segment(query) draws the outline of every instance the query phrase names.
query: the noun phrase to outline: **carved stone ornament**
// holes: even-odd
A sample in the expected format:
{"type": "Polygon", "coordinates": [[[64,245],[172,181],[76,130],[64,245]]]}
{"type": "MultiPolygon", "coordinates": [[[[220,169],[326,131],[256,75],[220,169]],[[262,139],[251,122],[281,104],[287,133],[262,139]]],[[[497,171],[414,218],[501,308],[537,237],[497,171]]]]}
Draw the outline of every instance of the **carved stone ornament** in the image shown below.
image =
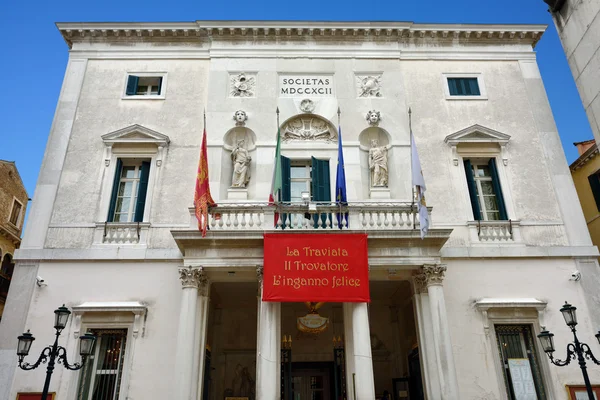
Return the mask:
{"type": "Polygon", "coordinates": [[[437,285],[442,285],[443,280],[445,272],[447,268],[446,266],[438,264],[431,265],[425,265],[422,267],[422,271],[426,278],[426,286],[437,285]]]}
{"type": "Polygon", "coordinates": [[[230,91],[230,95],[233,97],[254,97],[255,83],[255,78],[248,76],[244,73],[239,73],[241,74],[231,76],[230,79],[231,86],[230,91]]]}
{"type": "Polygon", "coordinates": [[[245,124],[248,119],[247,113],[243,110],[239,110],[234,113],[233,118],[236,124],[236,126],[245,126],[245,124]]]}
{"type": "Polygon", "coordinates": [[[414,280],[415,293],[426,293],[427,291],[427,287],[426,282],[427,284],[427,278],[425,274],[422,273],[417,275],[413,276],[414,280]]]}
{"type": "Polygon", "coordinates": [[[309,99],[305,99],[301,101],[300,105],[300,109],[302,112],[309,113],[313,112],[315,108],[315,105],[313,101],[309,99]]]}
{"type": "Polygon", "coordinates": [[[379,111],[373,110],[369,111],[368,111],[366,115],[366,119],[370,126],[374,126],[374,127],[378,126],[381,119],[381,115],[379,111]]]}
{"type": "Polygon", "coordinates": [[[250,165],[251,159],[249,151],[245,147],[245,140],[242,139],[237,141],[236,147],[232,150],[231,157],[233,164],[232,182],[231,187],[240,188],[245,188],[250,180],[250,165]]]}
{"type": "Polygon", "coordinates": [[[198,288],[201,275],[202,277],[203,272],[201,268],[193,268],[190,266],[187,268],[180,268],[179,271],[181,283],[183,288],[198,288]]]}
{"type": "Polygon", "coordinates": [[[368,76],[357,76],[356,79],[357,79],[358,97],[382,97],[381,88],[381,75],[374,76],[370,75],[368,76]]]}
{"type": "Polygon", "coordinates": [[[293,119],[284,125],[282,131],[282,138],[284,141],[295,140],[300,140],[304,141],[309,140],[324,140],[329,142],[337,140],[337,137],[326,122],[319,118],[303,116],[304,117],[298,117],[293,119]]]}
{"type": "Polygon", "coordinates": [[[257,266],[256,269],[257,279],[260,285],[263,281],[263,267],[261,266],[257,266]]]}

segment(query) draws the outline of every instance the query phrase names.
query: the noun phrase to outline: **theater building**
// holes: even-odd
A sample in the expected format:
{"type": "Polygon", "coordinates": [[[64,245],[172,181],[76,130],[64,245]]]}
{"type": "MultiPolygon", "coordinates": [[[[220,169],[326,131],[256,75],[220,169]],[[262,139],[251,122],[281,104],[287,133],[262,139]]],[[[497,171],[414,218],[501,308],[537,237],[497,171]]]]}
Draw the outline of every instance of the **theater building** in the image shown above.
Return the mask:
{"type": "MultiPolygon", "coordinates": [[[[56,400],[78,399],[275,400],[373,400],[388,391],[392,399],[565,399],[565,385],[583,384],[579,367],[556,368],[549,362],[536,337],[544,327],[554,332],[559,359],[571,335],[558,310],[566,300],[577,306],[580,335],[598,353],[593,335],[600,329],[598,251],[591,243],[536,62],[535,46],[547,27],[538,25],[454,25],[395,22],[351,22],[202,21],[185,23],[57,23],[69,50],[69,59],[41,171],[0,328],[0,398],[15,399],[18,393],[41,392],[45,374],[43,366],[31,372],[17,369],[16,337],[29,328],[36,339],[27,359],[30,363],[53,338],[53,310],[64,303],[73,313],[61,337],[71,362],[78,360],[78,337],[89,330],[97,336],[94,355],[79,372],[56,367],[50,386],[56,400]],[[425,183],[431,224],[423,239],[412,183],[411,125],[425,183]],[[206,237],[198,228],[194,207],[195,186],[207,178],[215,205],[209,209],[206,237]],[[336,202],[339,148],[343,152],[347,203],[336,202]],[[268,203],[276,164],[281,178],[280,202],[268,203]],[[206,112],[207,168],[198,168],[206,112]],[[274,162],[278,141],[281,157],[274,162]]],[[[589,368],[592,383],[600,384],[600,370],[589,368]]]]}

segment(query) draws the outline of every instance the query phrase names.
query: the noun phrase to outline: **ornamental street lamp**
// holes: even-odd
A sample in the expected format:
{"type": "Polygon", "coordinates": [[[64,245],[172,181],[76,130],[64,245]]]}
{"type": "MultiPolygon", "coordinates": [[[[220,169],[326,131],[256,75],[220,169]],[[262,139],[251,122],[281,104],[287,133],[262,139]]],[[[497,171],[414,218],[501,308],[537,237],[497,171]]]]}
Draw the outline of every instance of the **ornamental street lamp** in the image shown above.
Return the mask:
{"type": "Polygon", "coordinates": [[[92,354],[96,337],[89,333],[80,336],[80,347],[81,363],[69,364],[67,359],[66,350],[63,346],[58,346],[58,339],[62,331],[66,326],[68,318],[71,313],[64,305],[54,311],[55,315],[55,320],[56,338],[53,345],[43,349],[38,359],[33,365],[23,361],[28,354],[32,344],[35,339],[29,330],[18,338],[17,354],[19,358],[19,367],[24,370],[32,370],[38,367],[42,363],[48,362],[46,377],[41,400],[47,400],[47,396],[56,358],[58,357],[58,363],[70,370],[77,370],[82,368],[86,361],[87,357],[92,354]]]}
{"type": "MultiPolygon", "coordinates": [[[[587,392],[590,400],[595,400],[590,381],[587,372],[585,358],[600,366],[600,362],[595,358],[588,345],[579,341],[577,336],[575,326],[577,325],[576,308],[566,302],[560,310],[564,318],[566,323],[570,328],[574,337],[574,342],[567,345],[567,356],[565,360],[554,359],[553,352],[555,351],[553,339],[554,334],[546,330],[543,331],[537,336],[540,340],[542,348],[554,365],[561,366],[566,366],[573,360],[577,359],[582,372],[587,392]]],[[[600,330],[595,336],[600,345],[600,330]]]]}

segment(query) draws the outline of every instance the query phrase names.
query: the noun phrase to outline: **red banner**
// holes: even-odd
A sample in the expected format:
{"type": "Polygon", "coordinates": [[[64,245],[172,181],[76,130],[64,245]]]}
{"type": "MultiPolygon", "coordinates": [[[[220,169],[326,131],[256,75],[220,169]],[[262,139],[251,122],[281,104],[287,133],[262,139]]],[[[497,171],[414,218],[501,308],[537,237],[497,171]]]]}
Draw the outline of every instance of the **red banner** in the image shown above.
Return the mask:
{"type": "Polygon", "coordinates": [[[264,234],[263,301],[292,302],[370,302],[368,266],[367,234],[264,234]]]}

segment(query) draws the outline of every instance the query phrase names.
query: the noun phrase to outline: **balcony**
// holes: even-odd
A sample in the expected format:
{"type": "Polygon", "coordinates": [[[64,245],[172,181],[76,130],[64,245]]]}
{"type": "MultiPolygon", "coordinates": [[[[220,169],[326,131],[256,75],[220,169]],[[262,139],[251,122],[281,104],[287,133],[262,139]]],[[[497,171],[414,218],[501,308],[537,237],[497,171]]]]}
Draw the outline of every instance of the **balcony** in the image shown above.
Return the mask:
{"type": "Polygon", "coordinates": [[[127,223],[106,222],[104,223],[96,223],[96,227],[94,237],[94,245],[107,244],[132,245],[145,244],[147,241],[147,235],[150,224],[148,223],[135,222],[127,223]]]}
{"type": "MultiPolygon", "coordinates": [[[[416,206],[410,203],[392,203],[372,202],[370,203],[350,203],[344,206],[340,206],[334,203],[313,203],[309,205],[302,203],[282,203],[277,206],[273,206],[266,203],[238,203],[224,204],[211,208],[209,215],[209,230],[214,231],[274,231],[283,230],[287,231],[310,230],[322,231],[329,230],[411,230],[420,228],[416,206]]],[[[197,227],[194,209],[190,208],[191,223],[189,227],[197,227]]]]}
{"type": "Polygon", "coordinates": [[[204,238],[199,230],[194,208],[189,208],[189,224],[187,228],[171,230],[171,234],[187,262],[193,263],[197,262],[207,266],[214,265],[240,266],[261,265],[263,257],[263,241],[265,233],[302,234],[329,233],[333,234],[364,233],[368,234],[369,256],[373,265],[384,264],[414,263],[417,258],[420,264],[439,261],[439,251],[450,236],[452,229],[431,227],[426,237],[421,240],[419,221],[416,205],[404,202],[354,202],[341,206],[334,203],[281,203],[276,206],[263,202],[228,203],[220,202],[218,206],[209,209],[208,231],[204,238]]]}
{"type": "Polygon", "coordinates": [[[470,233],[470,239],[473,244],[485,244],[506,243],[518,244],[522,242],[520,221],[504,220],[500,220],[498,221],[469,221],[468,225],[470,233]]]}

